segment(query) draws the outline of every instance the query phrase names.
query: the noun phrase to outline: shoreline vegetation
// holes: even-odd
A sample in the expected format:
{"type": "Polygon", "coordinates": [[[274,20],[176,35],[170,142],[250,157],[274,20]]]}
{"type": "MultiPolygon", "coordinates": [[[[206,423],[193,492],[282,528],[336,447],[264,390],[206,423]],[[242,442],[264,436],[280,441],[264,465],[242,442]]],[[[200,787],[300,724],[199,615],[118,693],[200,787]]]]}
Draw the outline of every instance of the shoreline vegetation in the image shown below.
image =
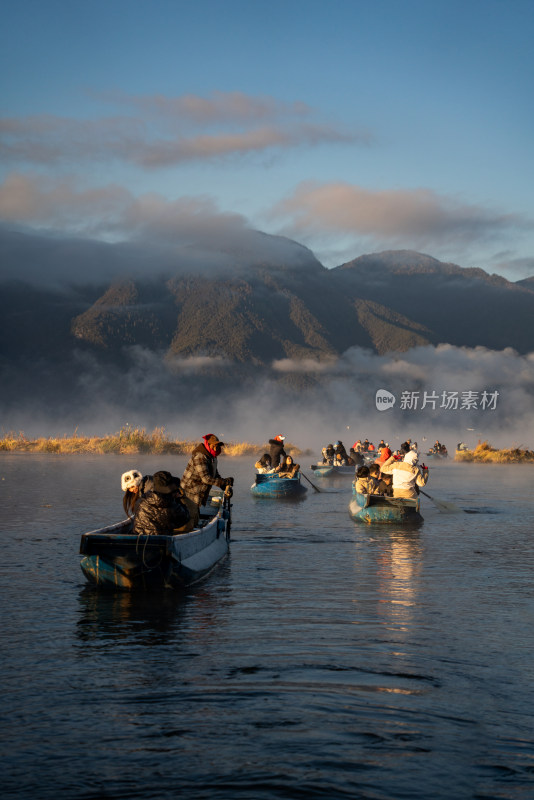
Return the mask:
{"type": "MultiPolygon", "coordinates": [[[[76,454],[160,454],[189,455],[200,440],[172,440],[164,428],[155,428],[151,433],[143,429],[125,425],[116,433],[100,437],[79,435],[76,428],[75,434],[58,437],[40,437],[33,439],[26,437],[22,431],[5,433],[0,438],[0,452],[22,453],[61,454],[67,455],[76,454]]],[[[249,455],[254,456],[269,450],[269,445],[243,442],[229,442],[223,450],[223,455],[232,457],[249,455]]],[[[288,442],[285,449],[295,456],[311,454],[309,450],[301,450],[288,442]]]]}
{"type": "Polygon", "coordinates": [[[501,464],[506,463],[534,463],[534,451],[517,447],[498,449],[492,447],[487,441],[481,442],[479,441],[474,450],[456,451],[454,460],[458,462],[493,463],[501,464]]]}

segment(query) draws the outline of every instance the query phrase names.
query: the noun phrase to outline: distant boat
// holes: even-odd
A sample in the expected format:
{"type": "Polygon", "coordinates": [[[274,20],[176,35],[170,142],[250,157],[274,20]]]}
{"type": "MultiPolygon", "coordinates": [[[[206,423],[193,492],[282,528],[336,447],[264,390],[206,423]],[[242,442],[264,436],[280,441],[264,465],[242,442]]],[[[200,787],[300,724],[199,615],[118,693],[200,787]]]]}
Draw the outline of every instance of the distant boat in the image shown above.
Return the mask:
{"type": "Polygon", "coordinates": [[[394,498],[381,495],[369,495],[356,493],[353,486],[353,496],[349,506],[349,515],[357,522],[386,524],[391,523],[405,525],[411,525],[424,522],[419,510],[420,504],[419,498],[412,499],[404,498],[394,498]]]}
{"type": "Polygon", "coordinates": [[[316,477],[332,477],[346,475],[354,477],[356,468],[355,465],[337,465],[318,464],[310,466],[311,469],[316,477]]]}
{"type": "Polygon", "coordinates": [[[217,512],[206,507],[199,520],[199,526],[190,532],[164,536],[150,535],[136,535],[132,533],[133,520],[129,519],[82,535],[80,547],[82,572],[90,582],[98,586],[131,591],[139,589],[181,589],[191,586],[209,575],[228,554],[231,522],[231,503],[220,494],[218,502],[215,497],[212,505],[218,505],[217,512]]]}
{"type": "Polygon", "coordinates": [[[307,491],[307,487],[302,485],[300,479],[300,472],[293,478],[283,478],[273,474],[257,474],[255,477],[255,482],[251,487],[251,492],[254,496],[278,499],[303,496],[307,491]]]}

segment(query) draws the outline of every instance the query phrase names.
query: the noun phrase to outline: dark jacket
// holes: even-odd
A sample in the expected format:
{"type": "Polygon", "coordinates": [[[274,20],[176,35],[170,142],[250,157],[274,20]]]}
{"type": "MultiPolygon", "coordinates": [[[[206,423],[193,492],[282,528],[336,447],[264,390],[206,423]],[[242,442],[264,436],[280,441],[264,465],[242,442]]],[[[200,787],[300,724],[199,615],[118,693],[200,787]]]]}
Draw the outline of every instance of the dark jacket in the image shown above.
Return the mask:
{"type": "Polygon", "coordinates": [[[276,468],[280,463],[280,462],[285,460],[286,456],[286,453],[284,449],[283,442],[278,441],[274,439],[270,439],[269,442],[270,448],[270,452],[272,468],[276,468]]]}
{"type": "Polygon", "coordinates": [[[146,495],[142,496],[136,504],[133,531],[134,535],[173,535],[175,528],[179,528],[189,521],[190,516],[188,510],[174,494],[160,494],[150,490],[146,495]]]}
{"type": "Polygon", "coordinates": [[[193,451],[185,470],[181,482],[181,487],[184,494],[191,500],[199,506],[205,504],[208,499],[212,484],[222,488],[226,485],[218,472],[217,465],[217,458],[211,455],[204,444],[199,444],[193,451]]]}

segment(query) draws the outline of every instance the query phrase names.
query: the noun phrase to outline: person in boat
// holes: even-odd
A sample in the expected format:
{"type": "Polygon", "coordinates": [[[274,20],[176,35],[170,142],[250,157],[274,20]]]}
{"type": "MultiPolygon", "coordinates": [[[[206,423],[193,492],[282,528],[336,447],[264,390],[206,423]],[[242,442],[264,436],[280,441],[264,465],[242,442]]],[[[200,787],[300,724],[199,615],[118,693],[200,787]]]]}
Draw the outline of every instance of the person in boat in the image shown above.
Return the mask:
{"type": "Polygon", "coordinates": [[[346,457],[343,456],[343,453],[339,452],[337,452],[334,461],[334,466],[345,466],[349,465],[349,461],[348,456],[346,457]]]}
{"type": "Polygon", "coordinates": [[[264,453],[262,457],[255,463],[255,468],[259,474],[267,474],[275,472],[272,467],[271,457],[268,453],[264,453]]]}
{"type": "Polygon", "coordinates": [[[377,451],[380,455],[380,451],[387,446],[383,438],[377,445],[377,451]]]}
{"type": "Polygon", "coordinates": [[[376,464],[380,467],[384,463],[392,456],[392,452],[390,448],[386,446],[380,450],[379,458],[375,460],[374,464],[376,464]]]}
{"type": "Polygon", "coordinates": [[[393,477],[393,497],[398,498],[416,498],[418,494],[418,487],[422,487],[426,485],[428,478],[428,472],[427,468],[421,469],[418,466],[418,454],[411,450],[404,455],[403,461],[396,461],[393,456],[384,463],[381,468],[381,472],[386,474],[391,473],[393,477]]]}
{"type": "Polygon", "coordinates": [[[136,505],[132,532],[136,535],[173,535],[187,524],[190,518],[189,510],[183,501],[182,492],[179,479],[167,471],[159,471],[154,474],[152,483],[153,489],[140,497],[136,505]]]}
{"type": "Polygon", "coordinates": [[[408,439],[402,443],[399,448],[399,451],[403,458],[411,449],[411,439],[408,439]]]}
{"type": "Polygon", "coordinates": [[[271,463],[273,469],[276,469],[279,465],[285,461],[287,455],[284,449],[285,436],[281,435],[277,435],[273,439],[269,439],[271,463]]]}
{"type": "Polygon", "coordinates": [[[378,482],[374,477],[370,475],[370,468],[366,465],[359,467],[356,473],[355,488],[356,492],[360,494],[377,494],[378,482]]]}
{"type": "Polygon", "coordinates": [[[322,449],[323,460],[322,463],[330,466],[334,464],[335,454],[334,445],[330,443],[326,447],[322,449]]]}
{"type": "Polygon", "coordinates": [[[184,496],[184,500],[190,512],[190,530],[199,522],[200,507],[206,503],[212,486],[218,486],[224,490],[232,486],[234,481],[233,477],[222,478],[218,471],[217,458],[225,444],[215,434],[207,434],[202,437],[203,441],[196,446],[192,452],[182,477],[181,486],[184,496]]]}
{"type": "Polygon", "coordinates": [[[300,469],[300,465],[294,462],[291,455],[287,455],[284,463],[278,471],[278,477],[283,478],[295,478],[300,469]]]}
{"type": "Polygon", "coordinates": [[[357,440],[354,444],[352,449],[353,449],[357,452],[361,453],[363,449],[363,444],[362,446],[361,440],[357,440]]]}
{"type": "Polygon", "coordinates": [[[349,454],[349,461],[351,465],[353,464],[358,467],[364,465],[364,459],[361,452],[357,451],[353,448],[351,448],[349,454]]]}
{"type": "Polygon", "coordinates": [[[389,497],[393,497],[393,477],[391,474],[383,473],[381,471],[378,481],[378,494],[384,495],[389,497]]]}
{"type": "Polygon", "coordinates": [[[381,473],[380,466],[375,462],[369,466],[369,476],[375,480],[376,486],[376,490],[372,493],[389,496],[392,496],[392,477],[393,476],[381,473]]]}
{"type": "Polygon", "coordinates": [[[136,502],[153,488],[153,476],[148,475],[144,477],[137,469],[132,469],[127,472],[123,473],[121,477],[121,487],[124,493],[123,498],[123,507],[126,514],[130,517],[134,515],[136,502]]]}
{"type": "Polygon", "coordinates": [[[341,454],[342,457],[345,461],[348,457],[346,450],[342,442],[338,440],[339,441],[336,441],[334,445],[335,457],[337,458],[338,454],[341,454]]]}

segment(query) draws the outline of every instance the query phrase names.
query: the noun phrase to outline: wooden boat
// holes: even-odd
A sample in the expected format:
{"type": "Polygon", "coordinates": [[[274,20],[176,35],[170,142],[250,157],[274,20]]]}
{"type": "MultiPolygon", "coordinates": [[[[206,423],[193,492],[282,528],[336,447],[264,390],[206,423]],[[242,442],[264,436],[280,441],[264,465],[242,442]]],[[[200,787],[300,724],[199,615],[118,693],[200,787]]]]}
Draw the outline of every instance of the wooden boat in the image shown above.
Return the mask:
{"type": "Polygon", "coordinates": [[[263,497],[279,499],[301,497],[307,492],[307,487],[301,485],[300,472],[293,478],[282,478],[277,475],[265,474],[257,474],[255,477],[255,482],[251,487],[252,494],[257,497],[263,497]]]}
{"type": "Polygon", "coordinates": [[[221,496],[218,501],[215,496],[210,506],[204,507],[199,519],[199,526],[190,532],[166,536],[136,535],[132,533],[133,520],[129,519],[100,529],[85,533],[81,537],[80,552],[83,556],[80,566],[87,579],[98,586],[126,590],[149,589],[181,589],[191,586],[204,578],[226,557],[229,547],[231,520],[231,505],[228,498],[221,496]]]}
{"type": "Polygon", "coordinates": [[[356,493],[353,486],[353,496],[349,506],[349,514],[354,521],[369,523],[411,525],[424,522],[419,510],[420,504],[419,499],[394,498],[381,495],[368,495],[356,493]]]}
{"type": "Polygon", "coordinates": [[[327,477],[344,476],[346,475],[354,477],[356,468],[355,465],[329,465],[317,464],[315,465],[311,465],[311,469],[316,477],[327,477]]]}

